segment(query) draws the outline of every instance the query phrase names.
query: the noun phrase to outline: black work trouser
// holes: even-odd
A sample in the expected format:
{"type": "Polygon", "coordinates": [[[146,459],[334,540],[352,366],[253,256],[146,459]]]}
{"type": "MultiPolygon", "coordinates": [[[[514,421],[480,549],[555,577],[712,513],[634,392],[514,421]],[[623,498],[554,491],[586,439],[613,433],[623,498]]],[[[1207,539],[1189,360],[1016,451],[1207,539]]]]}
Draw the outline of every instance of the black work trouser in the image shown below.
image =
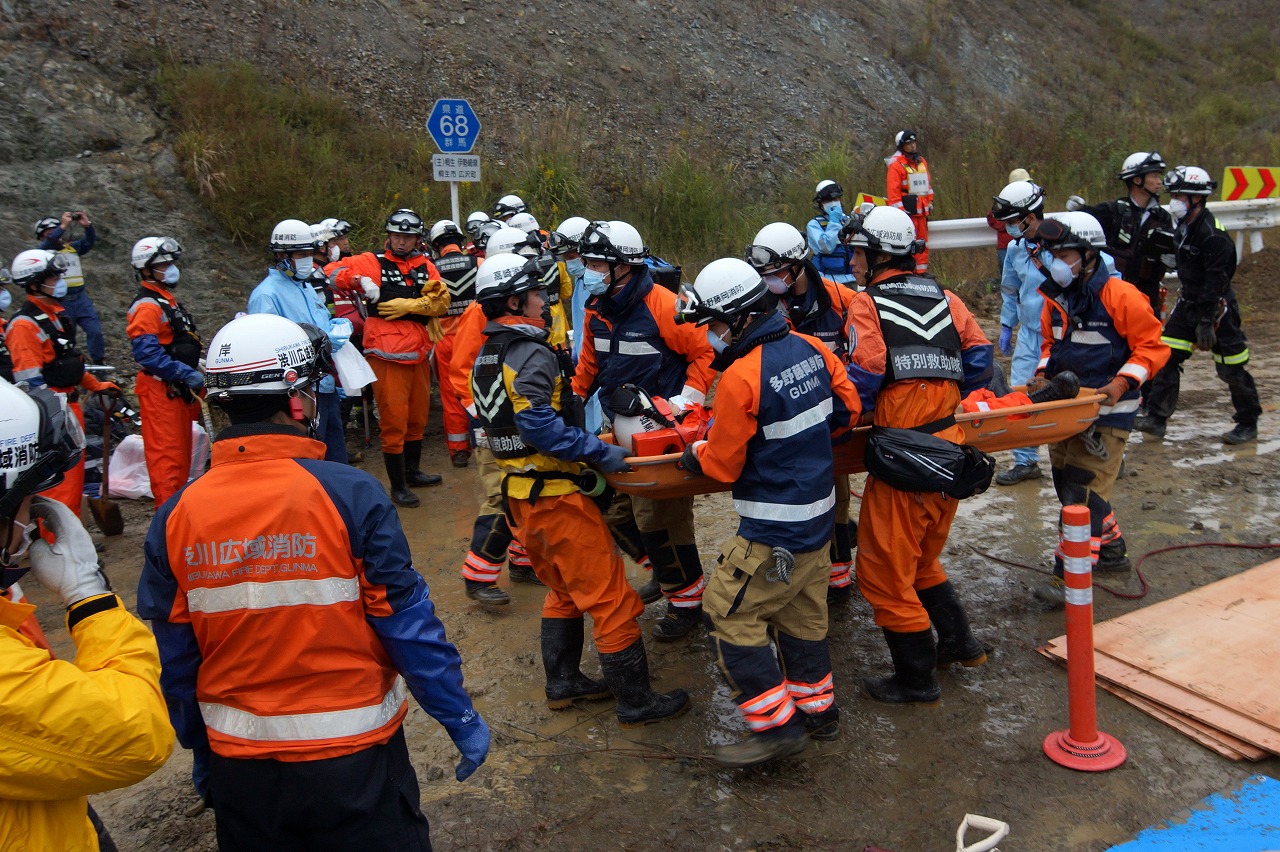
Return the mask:
{"type": "Polygon", "coordinates": [[[420,807],[420,792],[401,727],[388,742],[349,755],[313,761],[287,762],[270,759],[236,759],[211,755],[209,797],[214,811],[219,852],[375,852],[430,852],[429,824],[420,807]]]}
{"type": "MultiPolygon", "coordinates": [[[[1226,311],[1217,323],[1214,343],[1211,352],[1217,375],[1228,387],[1234,411],[1233,421],[1248,426],[1256,426],[1262,410],[1259,395],[1253,378],[1247,369],[1249,354],[1248,344],[1242,328],[1238,306],[1234,298],[1229,298],[1226,311]]],[[[1162,339],[1172,350],[1167,363],[1152,379],[1150,392],[1145,401],[1148,413],[1162,420],[1167,420],[1176,410],[1180,387],[1182,365],[1194,352],[1197,317],[1185,302],[1178,302],[1163,330],[1162,339]]]]}

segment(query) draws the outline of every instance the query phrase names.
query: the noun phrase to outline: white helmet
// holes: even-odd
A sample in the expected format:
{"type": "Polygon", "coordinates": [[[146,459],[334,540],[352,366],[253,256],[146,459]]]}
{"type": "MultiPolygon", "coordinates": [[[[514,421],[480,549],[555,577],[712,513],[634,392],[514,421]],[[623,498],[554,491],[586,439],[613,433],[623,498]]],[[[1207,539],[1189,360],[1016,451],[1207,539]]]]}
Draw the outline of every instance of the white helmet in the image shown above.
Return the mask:
{"type": "Polygon", "coordinates": [[[513,194],[503,195],[496,203],[493,214],[493,218],[503,220],[509,218],[516,213],[527,212],[527,206],[523,200],[518,196],[513,194]]]}
{"type": "Polygon", "coordinates": [[[612,220],[591,223],[584,230],[580,240],[579,252],[585,258],[601,260],[611,263],[624,263],[638,266],[643,265],[649,252],[637,230],[626,222],[612,220]]]}
{"type": "Polygon", "coordinates": [[[1040,213],[1043,209],[1045,193],[1041,187],[1029,180],[1018,180],[1010,183],[1002,189],[998,195],[993,197],[991,212],[996,219],[1002,221],[1010,221],[1023,218],[1031,212],[1040,213]]]}
{"type": "Polygon", "coordinates": [[[1217,188],[1217,182],[1212,179],[1207,171],[1199,167],[1193,166],[1179,165],[1164,176],[1164,186],[1171,193],[1207,196],[1211,195],[1217,188]]]}
{"type": "Polygon", "coordinates": [[[1072,211],[1060,214],[1059,218],[1073,233],[1087,241],[1092,248],[1105,249],[1107,245],[1106,237],[1102,227],[1097,219],[1089,213],[1082,211],[1072,211]]]}
{"type": "Polygon", "coordinates": [[[540,245],[537,238],[517,228],[504,226],[489,236],[485,246],[486,254],[490,256],[507,253],[529,255],[540,253],[540,245]]]}
{"type": "Polygon", "coordinates": [[[500,299],[542,286],[541,277],[550,259],[535,258],[531,259],[510,253],[488,255],[479,267],[476,276],[476,298],[482,301],[500,299]]]}
{"type": "Polygon", "coordinates": [[[759,274],[767,274],[775,271],[785,265],[796,265],[802,263],[809,258],[811,253],[805,237],[791,224],[784,222],[774,222],[763,227],[747,247],[744,254],[745,259],[759,274]]]}
{"type": "Polygon", "coordinates": [[[573,216],[562,221],[559,226],[548,235],[547,242],[547,247],[553,254],[560,255],[569,252],[577,252],[579,248],[579,242],[583,233],[590,223],[585,217],[573,216]]]}
{"type": "MultiPolygon", "coordinates": [[[[0,526],[5,530],[5,541],[0,541],[0,547],[6,547],[12,520],[21,501],[31,495],[51,488],[62,482],[64,473],[78,463],[85,443],[78,418],[68,410],[65,396],[44,388],[24,390],[0,378],[0,526]]],[[[5,552],[3,562],[9,561],[5,552]]]]}
{"type": "Polygon", "coordinates": [[[770,293],[759,272],[744,260],[737,258],[721,258],[710,263],[700,272],[692,285],[683,287],[677,310],[681,322],[694,321],[701,326],[715,319],[731,325],[735,318],[745,313],[754,313],[768,309],[764,298],[770,293]]]}
{"type": "Polygon", "coordinates": [[[153,236],[143,238],[135,243],[131,252],[131,264],[136,270],[141,271],[151,266],[177,262],[181,255],[182,250],[180,245],[174,238],[153,236]]]}
{"type": "Polygon", "coordinates": [[[540,229],[540,225],[534,216],[526,211],[514,214],[506,223],[508,227],[517,228],[527,233],[536,234],[540,229]]]}
{"type": "Polygon", "coordinates": [[[273,252],[283,252],[308,251],[312,250],[314,241],[310,225],[298,219],[287,219],[281,221],[273,228],[268,248],[273,252]]]}
{"type": "Polygon", "coordinates": [[[1158,152],[1135,152],[1124,160],[1117,176],[1120,180],[1126,180],[1153,172],[1161,172],[1167,167],[1165,162],[1158,152]]]}
{"type": "Polygon", "coordinates": [[[43,283],[48,278],[62,275],[66,270],[68,262],[63,254],[40,249],[31,249],[19,253],[12,262],[10,270],[12,279],[15,284],[28,290],[43,283]]]}
{"type": "Polygon", "coordinates": [[[895,146],[899,148],[908,143],[913,141],[917,141],[918,137],[915,131],[909,129],[905,129],[897,132],[895,136],[895,146]]]}
{"type": "Polygon", "coordinates": [[[273,314],[246,314],[233,319],[218,331],[209,345],[206,367],[206,384],[213,400],[224,400],[245,395],[282,394],[305,388],[319,381],[331,367],[330,345],[326,334],[314,326],[297,323],[273,314]]]}
{"type": "Polygon", "coordinates": [[[1056,212],[1038,226],[1035,242],[1043,249],[1075,249],[1082,252],[1099,250],[1106,247],[1106,238],[1101,226],[1096,218],[1083,211],[1056,212]]]}
{"type": "Polygon", "coordinates": [[[842,198],[843,194],[843,190],[841,186],[833,180],[828,179],[820,181],[816,186],[815,191],[814,202],[820,204],[842,198]]]}
{"type": "Polygon", "coordinates": [[[899,208],[887,206],[876,206],[863,217],[858,225],[852,229],[852,235],[848,242],[851,247],[859,247],[896,256],[903,256],[917,253],[921,247],[916,237],[916,231],[909,215],[899,208]]]}
{"type": "Polygon", "coordinates": [[[429,232],[429,241],[434,245],[443,238],[447,237],[451,237],[460,242],[464,239],[464,235],[456,223],[451,220],[439,220],[433,224],[429,232]]]}
{"type": "Polygon", "coordinates": [[[334,236],[329,239],[343,236],[347,234],[352,230],[352,226],[347,220],[331,217],[322,220],[320,225],[324,226],[331,230],[334,236]]]}
{"type": "Polygon", "coordinates": [[[59,227],[62,221],[59,218],[51,216],[47,216],[39,218],[33,227],[33,234],[36,239],[41,239],[42,234],[47,230],[59,227]]]}
{"type": "Polygon", "coordinates": [[[329,241],[336,238],[338,235],[332,226],[326,224],[324,221],[311,225],[311,232],[313,243],[313,248],[320,249],[324,249],[329,241]]]}
{"type": "Polygon", "coordinates": [[[484,223],[490,220],[490,216],[482,211],[476,210],[469,214],[466,221],[466,231],[473,239],[479,227],[484,223]]]}

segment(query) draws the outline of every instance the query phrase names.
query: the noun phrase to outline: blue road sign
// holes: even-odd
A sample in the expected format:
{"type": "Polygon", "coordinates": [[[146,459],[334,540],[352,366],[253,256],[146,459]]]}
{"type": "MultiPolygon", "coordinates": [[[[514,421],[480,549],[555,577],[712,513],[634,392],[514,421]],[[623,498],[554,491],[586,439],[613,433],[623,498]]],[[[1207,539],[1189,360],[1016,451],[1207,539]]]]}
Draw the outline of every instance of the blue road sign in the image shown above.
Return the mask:
{"type": "Polygon", "coordinates": [[[441,151],[447,153],[470,153],[477,139],[481,126],[479,119],[467,100],[463,99],[437,99],[426,123],[426,128],[441,151]]]}

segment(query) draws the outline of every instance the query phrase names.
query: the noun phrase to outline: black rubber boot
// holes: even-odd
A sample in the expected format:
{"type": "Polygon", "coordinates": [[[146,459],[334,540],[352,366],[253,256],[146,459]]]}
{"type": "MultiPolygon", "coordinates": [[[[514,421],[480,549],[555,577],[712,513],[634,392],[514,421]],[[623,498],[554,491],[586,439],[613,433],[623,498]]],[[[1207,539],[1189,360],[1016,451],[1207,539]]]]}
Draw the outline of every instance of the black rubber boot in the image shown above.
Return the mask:
{"type": "Polygon", "coordinates": [[[937,651],[937,668],[943,668],[957,662],[966,667],[975,667],[987,662],[987,653],[992,649],[979,641],[973,635],[965,612],[949,580],[918,592],[918,596],[938,634],[937,651]]]}
{"type": "Polygon", "coordinates": [[[515,583],[519,583],[540,586],[546,586],[537,576],[534,570],[531,566],[523,565],[510,565],[508,571],[510,580],[515,583]]]}
{"type": "Polygon", "coordinates": [[[412,487],[420,487],[441,484],[442,476],[438,474],[425,474],[419,469],[422,451],[422,440],[416,441],[406,441],[404,445],[404,464],[406,483],[412,487]]]}
{"type": "Polygon", "coordinates": [[[646,605],[656,602],[662,598],[661,589],[656,579],[651,578],[643,586],[636,590],[642,602],[646,605]]]}
{"type": "Polygon", "coordinates": [[[1121,537],[1105,543],[1100,546],[1098,562],[1094,566],[1093,571],[1101,573],[1126,573],[1132,570],[1132,564],[1127,555],[1127,549],[1124,539],[1121,537]]]}
{"type": "Polygon", "coordinates": [[[541,624],[541,648],[546,680],[547,706],[553,710],[568,709],[576,700],[595,701],[611,698],[611,693],[606,682],[590,679],[581,672],[580,665],[585,635],[583,618],[567,619],[543,618],[541,624]]]}
{"type": "Polygon", "coordinates": [[[393,502],[400,506],[410,508],[417,507],[421,504],[419,498],[405,486],[405,464],[404,455],[384,452],[383,456],[390,487],[390,494],[393,502]]]}
{"type": "Polygon", "coordinates": [[[936,704],[941,696],[941,690],[935,675],[937,660],[935,643],[932,629],[909,633],[899,633],[883,629],[895,670],[893,675],[880,678],[863,678],[863,684],[870,697],[878,701],[889,703],[905,703],[936,704]]]}
{"type": "Polygon", "coordinates": [[[839,706],[834,706],[821,713],[815,714],[802,714],[805,729],[810,739],[821,741],[833,741],[839,737],[839,706]]]}
{"type": "Polygon", "coordinates": [[[616,711],[620,726],[624,728],[635,728],[677,717],[685,712],[690,706],[689,694],[681,688],[665,694],[656,692],[650,686],[647,657],[642,638],[620,652],[599,654],[602,673],[617,702],[616,711]]]}
{"type": "Polygon", "coordinates": [[[1080,384],[1078,377],[1072,371],[1064,371],[1054,376],[1047,385],[1028,395],[1033,404],[1069,399],[1073,399],[1079,394],[1080,384]]]}
{"type": "Polygon", "coordinates": [[[753,733],[745,740],[716,748],[711,758],[720,766],[726,768],[743,768],[758,765],[773,760],[799,754],[807,748],[810,738],[801,722],[793,718],[788,724],[760,733],[753,733]]]}
{"type": "Polygon", "coordinates": [[[464,578],[466,594],[468,598],[486,606],[502,606],[509,605],[511,601],[510,595],[494,583],[488,583],[466,579],[464,578]]]}
{"type": "Polygon", "coordinates": [[[655,623],[653,630],[653,637],[655,641],[668,642],[675,641],[685,637],[695,630],[702,622],[703,610],[701,606],[695,607],[677,607],[668,603],[665,615],[655,623]]]}

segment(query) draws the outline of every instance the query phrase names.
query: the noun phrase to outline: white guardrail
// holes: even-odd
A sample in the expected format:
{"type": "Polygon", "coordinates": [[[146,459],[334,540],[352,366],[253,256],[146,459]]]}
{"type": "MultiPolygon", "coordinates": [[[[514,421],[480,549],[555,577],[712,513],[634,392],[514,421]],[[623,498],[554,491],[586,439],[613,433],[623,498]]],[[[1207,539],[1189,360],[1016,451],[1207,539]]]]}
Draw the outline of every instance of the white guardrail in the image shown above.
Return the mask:
{"type": "MultiPolygon", "coordinates": [[[[1280,199],[1209,202],[1208,207],[1226,230],[1234,233],[1238,258],[1242,258],[1247,234],[1250,251],[1257,252],[1263,249],[1262,230],[1280,226],[1280,199]]],[[[989,227],[985,218],[960,219],[930,221],[928,227],[928,245],[931,250],[994,247],[996,243],[996,232],[989,227]]]]}

